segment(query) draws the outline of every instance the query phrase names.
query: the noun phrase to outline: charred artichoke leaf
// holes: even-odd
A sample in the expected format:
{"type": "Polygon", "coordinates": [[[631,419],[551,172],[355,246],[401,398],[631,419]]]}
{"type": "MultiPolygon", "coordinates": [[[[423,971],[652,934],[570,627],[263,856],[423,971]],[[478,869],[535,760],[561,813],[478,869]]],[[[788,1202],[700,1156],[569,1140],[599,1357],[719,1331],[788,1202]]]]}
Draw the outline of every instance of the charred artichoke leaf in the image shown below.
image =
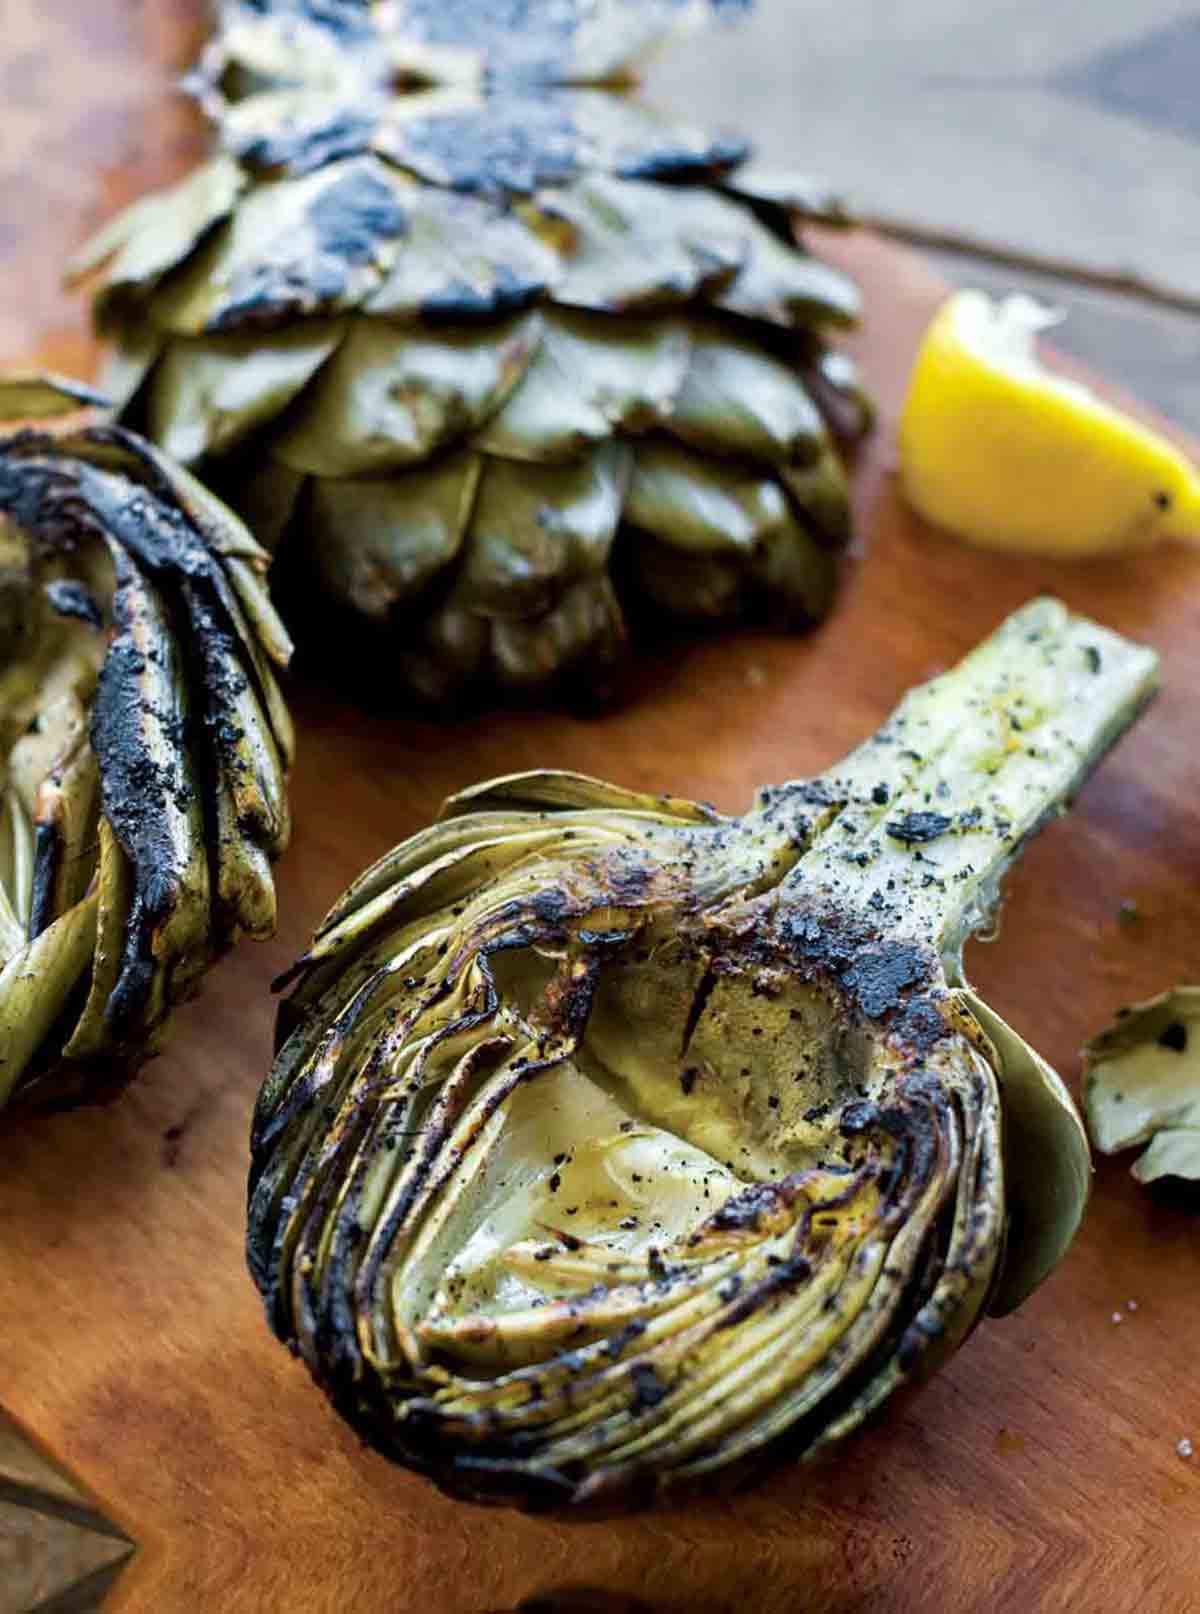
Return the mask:
{"type": "Polygon", "coordinates": [[[766,789],[740,818],[563,774],[513,775],[453,798],[442,820],[379,860],[334,908],[290,978],[278,1057],[253,1126],[248,1252],[272,1324],[367,1440],[461,1496],[538,1505],[647,1501],[664,1488],[776,1455],[809,1455],[853,1428],[901,1384],[922,1377],[965,1338],[989,1304],[1013,1305],[1063,1251],[1087,1197],[1087,1146],[1057,1078],[962,983],[960,953],[1025,837],[1066,800],[1156,687],[1156,657],[1046,599],[1022,609],[957,668],[911,693],[875,737],[820,777],[766,789]],[[1032,1133],[1043,1184],[1015,1156],[1032,1133]]]}
{"type": "MultiPolygon", "coordinates": [[[[0,665],[0,883],[0,1020],[20,1028],[6,1037],[1,1101],[60,1103],[108,1095],[160,1046],[171,1008],[186,997],[241,928],[263,934],[274,897],[268,861],[281,851],[287,835],[286,774],[293,734],[274,676],[291,649],[265,592],[265,556],[241,523],[178,465],[126,429],[101,423],[47,432],[23,432],[0,443],[0,545],[24,624],[0,665]],[[255,888],[239,885],[234,903],[227,867],[253,863],[255,888]]],[[[0,396],[36,400],[36,390],[23,381],[0,396]]]]}
{"type": "Polygon", "coordinates": [[[1084,1052],[1084,1109],[1093,1144],[1106,1155],[1142,1145],[1148,1145],[1132,1166],[1133,1177],[1146,1184],[1167,1176],[1200,1181],[1200,987],[1182,986],[1122,1010],[1113,1025],[1089,1043],[1084,1052]]]}

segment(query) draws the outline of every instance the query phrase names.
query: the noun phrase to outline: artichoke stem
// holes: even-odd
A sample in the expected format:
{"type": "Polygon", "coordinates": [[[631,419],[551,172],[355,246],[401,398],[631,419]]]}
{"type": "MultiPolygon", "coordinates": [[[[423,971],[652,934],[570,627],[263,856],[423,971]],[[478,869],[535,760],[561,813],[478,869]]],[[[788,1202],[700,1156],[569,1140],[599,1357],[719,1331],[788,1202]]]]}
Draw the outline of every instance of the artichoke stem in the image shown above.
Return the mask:
{"type": "Polygon", "coordinates": [[[842,808],[826,821],[788,879],[817,907],[877,914],[880,929],[932,942],[942,954],[951,984],[962,982],[961,949],[966,939],[989,920],[1003,876],[1032,832],[1065,809],[1094,766],[1157,690],[1157,656],[1044,597],[1011,616],[962,663],[909,694],[881,730],[821,781],[842,808]]]}

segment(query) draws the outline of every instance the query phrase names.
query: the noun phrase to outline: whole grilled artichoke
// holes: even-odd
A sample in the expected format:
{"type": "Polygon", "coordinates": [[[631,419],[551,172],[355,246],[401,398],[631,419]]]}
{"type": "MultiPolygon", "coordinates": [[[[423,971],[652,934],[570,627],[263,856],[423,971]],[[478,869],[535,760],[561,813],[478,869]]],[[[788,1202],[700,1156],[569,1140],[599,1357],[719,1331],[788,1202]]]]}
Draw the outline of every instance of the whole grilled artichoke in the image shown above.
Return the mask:
{"type": "Polygon", "coordinates": [[[607,696],[625,652],[627,612],[725,622],[755,611],[791,628],[808,625],[827,611],[850,521],[845,477],[831,435],[860,436],[870,413],[849,360],[826,347],[827,331],[854,323],[860,299],[852,282],[794,245],[796,218],[842,219],[838,203],[814,183],[743,166],[744,144],[666,126],[626,96],[600,86],[667,23],[703,8],[648,3],[491,5],[229,4],[203,74],[222,150],[187,181],[130,209],[84,250],[77,271],[108,264],[96,321],[118,347],[108,383],[129,422],[206,476],[280,555],[276,582],[300,643],[327,646],[339,614],[373,680],[436,704],[472,693],[560,691],[591,700],[607,696]]]}
{"type": "Polygon", "coordinates": [[[743,818],[558,772],[499,779],[450,800],[440,823],[405,842],[360,878],[325,919],[280,1011],[281,1048],[253,1122],[248,1255],[271,1324],[369,1443],[463,1497],[544,1506],[645,1502],[667,1487],[766,1460],[816,1454],[959,1345],[984,1312],[1014,1308],[1063,1256],[1084,1211],[1090,1166],[1085,1136],[1059,1078],[963,981],[960,946],[993,908],[1001,875],[1031,831],[1057,810],[1154,690],[1155,656],[1043,599],[1016,614],[956,669],[911,693],[876,736],[823,776],[764,790],[743,818]]]}
{"type": "MultiPolygon", "coordinates": [[[[237,519],[163,454],[121,426],[74,425],[21,432],[0,441],[0,1103],[60,1104],[110,1095],[160,1046],[172,1006],[195,993],[204,970],[243,933],[266,937],[275,927],[275,896],[270,864],[287,842],[291,725],[273,676],[291,649],[266,595],[266,557],[237,519]]],[[[78,408],[87,391],[46,377],[0,382],[0,417],[14,420],[78,408]]]]}

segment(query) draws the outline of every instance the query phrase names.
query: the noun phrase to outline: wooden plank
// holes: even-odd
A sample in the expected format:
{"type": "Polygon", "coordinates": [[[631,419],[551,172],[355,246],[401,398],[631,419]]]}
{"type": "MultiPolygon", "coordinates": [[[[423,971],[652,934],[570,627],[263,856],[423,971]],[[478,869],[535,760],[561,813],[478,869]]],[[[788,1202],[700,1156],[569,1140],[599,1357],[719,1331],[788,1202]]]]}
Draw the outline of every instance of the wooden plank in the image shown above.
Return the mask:
{"type": "MultiPolygon", "coordinates": [[[[1134,1187],[1120,1162],[1101,1165],[1089,1222],[1064,1268],[1013,1318],[985,1325],[936,1380],[821,1468],[784,1473],[746,1496],[586,1527],[460,1506],[361,1448],[268,1333],[242,1261],[244,1181],[249,1110],[269,1057],[272,1013],[266,985],[361,864],[425,821],[448,791],[490,774],[542,764],[575,768],[742,807],[757,783],[819,769],[874,727],[904,687],[947,665],[1032,593],[1046,588],[1164,652],[1167,692],[1084,792],[1076,813],[1046,830],[1012,880],[998,943],[972,949],[970,967],[985,995],[1073,1079],[1080,1043],[1122,1002],[1195,972],[1200,905],[1200,774],[1193,717],[1200,684],[1200,558],[1182,551],[1076,567],[974,554],[926,531],[899,505],[890,474],[894,420],[916,340],[943,288],[916,257],[864,236],[834,246],[863,280],[869,313],[858,346],[884,405],[880,430],[857,470],[860,548],[834,620],[807,641],[751,635],[666,649],[644,661],[641,700],[600,720],[501,715],[454,728],[355,716],[317,687],[294,692],[301,736],[294,845],[281,870],[281,930],[274,943],[244,948],[211,977],[202,1003],[184,1012],[171,1048],[112,1109],[6,1125],[0,1131],[0,1402],[37,1434],[141,1547],[108,1605],[118,1614],[354,1609],[357,1614],[481,1614],[572,1589],[599,1588],[657,1610],[919,1611],[1186,1608],[1200,1579],[1200,1463],[1176,1456],[1176,1441],[1200,1436],[1194,1341],[1200,1328],[1200,1222],[1134,1187]],[[1128,897],[1144,916],[1132,930],[1116,918],[1128,897]]],[[[41,271],[44,235],[34,218],[9,252],[29,279],[41,271]]],[[[29,347],[59,352],[59,315],[29,326],[29,347]]],[[[55,228],[81,230],[91,199],[55,228]]]]}

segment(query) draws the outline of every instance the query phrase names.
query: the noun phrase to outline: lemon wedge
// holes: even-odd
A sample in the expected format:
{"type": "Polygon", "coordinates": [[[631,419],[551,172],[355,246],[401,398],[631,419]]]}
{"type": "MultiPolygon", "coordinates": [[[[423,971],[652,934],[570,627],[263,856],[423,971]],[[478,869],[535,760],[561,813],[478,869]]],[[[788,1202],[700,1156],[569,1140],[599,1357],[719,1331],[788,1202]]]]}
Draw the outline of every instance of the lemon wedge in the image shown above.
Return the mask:
{"type": "Polygon", "coordinates": [[[1061,316],[1020,294],[996,302],[981,291],[963,290],[948,298],[930,325],[916,360],[900,422],[899,454],[902,485],[911,504],[930,522],[977,546],[1071,556],[1092,555],[1139,547],[1167,538],[1200,543],[1200,475],[1186,457],[1165,438],[1102,400],[1084,385],[1048,371],[1036,353],[1036,336],[1061,316]]]}

